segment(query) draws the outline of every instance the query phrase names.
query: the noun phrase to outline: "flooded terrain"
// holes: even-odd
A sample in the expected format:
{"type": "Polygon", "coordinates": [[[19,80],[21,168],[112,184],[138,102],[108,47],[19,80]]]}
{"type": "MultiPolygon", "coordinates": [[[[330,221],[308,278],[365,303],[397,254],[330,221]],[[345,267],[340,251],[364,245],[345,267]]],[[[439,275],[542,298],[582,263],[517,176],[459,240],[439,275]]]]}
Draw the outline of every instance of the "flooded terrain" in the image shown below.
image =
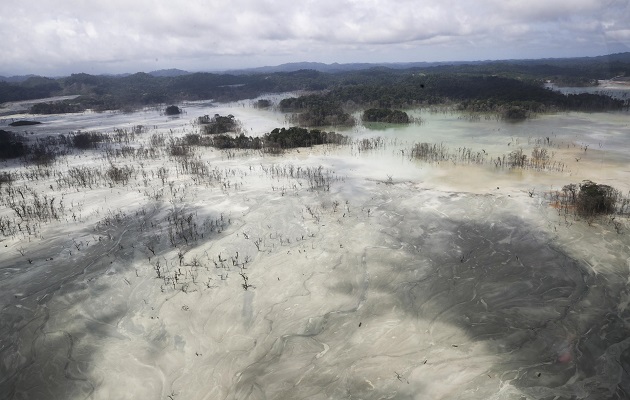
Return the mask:
{"type": "Polygon", "coordinates": [[[630,397],[630,225],[627,214],[584,219],[553,201],[565,185],[590,180],[617,188],[626,198],[630,191],[630,119],[627,113],[565,113],[544,115],[516,124],[483,117],[476,118],[444,110],[412,111],[422,124],[361,126],[337,131],[351,138],[348,144],[295,149],[274,155],[255,150],[220,150],[195,145],[185,157],[173,150],[174,140],[200,131],[197,116],[234,114],[246,136],[260,136],[274,128],[290,126],[284,113],[253,108],[251,101],[218,105],[208,101],[181,104],[185,114],[172,118],[153,108],[133,113],[87,113],[41,116],[6,114],[0,129],[24,132],[33,140],[75,132],[99,132],[119,138],[86,150],[75,149],[48,166],[25,166],[16,161],[2,162],[0,172],[11,172],[14,181],[1,184],[0,216],[6,224],[0,242],[0,391],[7,399],[623,399],[630,397]],[[503,160],[519,148],[530,160],[535,149],[546,155],[523,167],[509,167],[503,160]],[[447,156],[433,161],[416,155],[419,143],[434,145],[447,156]],[[20,118],[41,120],[41,124],[11,129],[7,123],[20,118]]]}

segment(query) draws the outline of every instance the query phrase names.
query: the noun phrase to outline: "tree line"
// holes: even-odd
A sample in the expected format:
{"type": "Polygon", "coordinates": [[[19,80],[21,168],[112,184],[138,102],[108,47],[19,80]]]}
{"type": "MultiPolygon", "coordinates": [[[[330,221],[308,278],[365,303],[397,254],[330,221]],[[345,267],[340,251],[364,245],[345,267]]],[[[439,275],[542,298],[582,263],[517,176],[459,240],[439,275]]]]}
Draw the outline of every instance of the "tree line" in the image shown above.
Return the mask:
{"type": "Polygon", "coordinates": [[[349,125],[353,121],[348,113],[353,107],[372,108],[401,108],[450,102],[462,103],[463,110],[502,111],[515,106],[533,112],[558,109],[594,111],[620,109],[629,104],[604,96],[591,94],[565,95],[545,89],[544,82],[549,79],[582,85],[589,84],[598,79],[608,79],[618,75],[630,74],[630,62],[623,58],[588,62],[583,60],[558,62],[544,61],[447,65],[426,68],[392,69],[381,67],[362,70],[325,73],[311,70],[241,75],[230,74],[198,73],[169,77],[140,73],[124,76],[99,76],[82,73],[56,79],[33,77],[21,82],[0,82],[0,102],[24,100],[61,95],[80,95],[76,99],[34,105],[31,111],[37,113],[79,112],[89,108],[96,111],[115,110],[131,110],[135,108],[189,100],[212,99],[216,101],[230,101],[253,98],[265,93],[296,91],[320,92],[323,101],[308,97],[281,104],[281,108],[296,110],[295,122],[304,125],[318,126],[329,125],[349,125]]]}
{"type": "Polygon", "coordinates": [[[223,134],[210,135],[188,134],[182,139],[181,143],[186,146],[203,146],[214,147],[220,149],[241,149],[262,150],[273,153],[282,151],[288,149],[302,147],[311,147],[316,145],[329,144],[345,144],[349,143],[349,137],[333,132],[327,132],[316,129],[308,129],[294,126],[289,128],[276,128],[260,137],[252,137],[241,134],[234,136],[223,134]]]}

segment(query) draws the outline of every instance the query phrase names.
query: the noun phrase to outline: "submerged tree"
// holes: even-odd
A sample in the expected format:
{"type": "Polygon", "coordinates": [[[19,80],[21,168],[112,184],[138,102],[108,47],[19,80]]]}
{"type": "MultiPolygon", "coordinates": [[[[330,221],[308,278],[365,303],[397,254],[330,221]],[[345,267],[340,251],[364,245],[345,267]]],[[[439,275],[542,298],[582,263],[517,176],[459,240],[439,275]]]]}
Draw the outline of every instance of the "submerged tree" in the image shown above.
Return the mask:
{"type": "Polygon", "coordinates": [[[221,134],[231,132],[240,132],[241,128],[241,123],[231,114],[226,116],[222,116],[216,113],[212,118],[208,115],[205,115],[198,118],[198,123],[203,125],[203,133],[208,134],[221,134]]]}
{"type": "Polygon", "coordinates": [[[508,156],[508,162],[510,167],[515,168],[522,168],[526,166],[527,160],[527,155],[524,154],[522,149],[520,147],[519,149],[512,151],[508,156]]]}
{"type": "Polygon", "coordinates": [[[178,115],[182,113],[182,110],[177,106],[175,105],[171,105],[165,108],[165,114],[170,116],[173,115],[178,115]]]}
{"type": "Polygon", "coordinates": [[[364,111],[362,115],[362,120],[365,122],[375,122],[394,123],[403,124],[410,123],[410,119],[408,115],[404,111],[388,109],[378,108],[372,108],[364,111]]]}
{"type": "Polygon", "coordinates": [[[28,146],[25,142],[24,138],[12,132],[0,130],[0,160],[23,157],[27,154],[29,150],[28,146]]]}
{"type": "Polygon", "coordinates": [[[547,165],[549,163],[550,157],[547,149],[536,146],[533,150],[531,154],[531,162],[533,167],[539,169],[544,169],[547,165]]]}
{"type": "Polygon", "coordinates": [[[528,110],[524,108],[517,106],[511,106],[502,112],[501,116],[505,120],[511,122],[517,122],[525,120],[528,118],[528,110]]]}
{"type": "Polygon", "coordinates": [[[255,108],[261,108],[259,109],[269,108],[272,104],[270,100],[266,99],[259,99],[254,105],[255,108]]]}
{"type": "Polygon", "coordinates": [[[586,180],[579,187],[579,191],[576,198],[576,210],[579,215],[588,217],[591,216],[603,214],[609,214],[615,212],[616,205],[621,196],[619,191],[610,186],[599,184],[586,180]]]}

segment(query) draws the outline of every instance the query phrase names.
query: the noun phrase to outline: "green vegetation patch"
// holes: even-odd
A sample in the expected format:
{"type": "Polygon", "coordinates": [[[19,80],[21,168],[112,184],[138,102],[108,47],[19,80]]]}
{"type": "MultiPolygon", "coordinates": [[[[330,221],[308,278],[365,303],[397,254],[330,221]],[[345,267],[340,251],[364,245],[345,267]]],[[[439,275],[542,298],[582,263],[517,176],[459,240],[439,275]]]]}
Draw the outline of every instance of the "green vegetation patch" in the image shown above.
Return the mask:
{"type": "Polygon", "coordinates": [[[620,191],[608,185],[600,184],[588,180],[584,180],[581,184],[573,184],[565,185],[562,189],[562,194],[558,193],[557,204],[566,210],[572,208],[577,215],[591,220],[595,217],[601,215],[607,215],[617,213],[622,214],[626,213],[630,204],[630,199],[623,197],[620,191]]]}
{"type": "Polygon", "coordinates": [[[315,145],[328,144],[344,144],[348,142],[348,137],[334,132],[325,132],[317,129],[309,130],[298,127],[292,127],[288,128],[276,128],[262,137],[266,145],[271,145],[283,148],[310,147],[315,145]]]}
{"type": "Polygon", "coordinates": [[[242,134],[235,136],[223,134],[214,135],[210,137],[193,134],[186,135],[183,140],[184,145],[191,146],[208,146],[223,149],[242,149],[263,150],[273,152],[292,148],[305,147],[311,147],[316,145],[329,144],[348,144],[350,139],[346,136],[333,132],[327,132],[315,129],[310,130],[298,127],[291,127],[289,128],[276,128],[270,132],[260,137],[249,137],[242,134]]]}
{"type": "Polygon", "coordinates": [[[176,115],[178,115],[182,113],[182,111],[178,106],[174,105],[169,105],[171,106],[166,107],[165,111],[165,115],[171,116],[176,115]]]}
{"type": "Polygon", "coordinates": [[[17,158],[22,157],[28,154],[29,150],[28,145],[24,142],[23,138],[9,131],[0,130],[0,159],[3,160],[17,158]]]}
{"type": "Polygon", "coordinates": [[[362,120],[365,122],[380,122],[384,123],[407,124],[411,122],[411,121],[407,113],[403,111],[383,108],[370,108],[372,109],[365,110],[362,115],[362,120]]]}
{"type": "Polygon", "coordinates": [[[352,116],[343,110],[341,102],[329,96],[315,95],[310,95],[306,96],[301,96],[297,98],[294,97],[281,100],[279,107],[282,112],[294,112],[290,119],[294,123],[303,126],[317,127],[322,126],[353,126],[356,122],[352,116]]]}
{"type": "Polygon", "coordinates": [[[34,104],[30,109],[30,113],[35,114],[40,114],[47,115],[52,114],[75,113],[79,113],[85,111],[87,107],[86,106],[75,101],[61,101],[59,102],[46,102],[34,104]]]}
{"type": "Polygon", "coordinates": [[[206,134],[221,134],[231,132],[239,132],[241,127],[240,122],[231,114],[226,116],[222,116],[216,113],[213,117],[208,116],[210,115],[205,115],[198,118],[198,123],[203,126],[202,132],[206,134]]]}
{"type": "Polygon", "coordinates": [[[579,185],[579,190],[576,203],[578,214],[585,216],[603,214],[609,214],[615,212],[617,203],[621,196],[619,191],[608,185],[598,184],[591,181],[585,181],[579,185]]]}

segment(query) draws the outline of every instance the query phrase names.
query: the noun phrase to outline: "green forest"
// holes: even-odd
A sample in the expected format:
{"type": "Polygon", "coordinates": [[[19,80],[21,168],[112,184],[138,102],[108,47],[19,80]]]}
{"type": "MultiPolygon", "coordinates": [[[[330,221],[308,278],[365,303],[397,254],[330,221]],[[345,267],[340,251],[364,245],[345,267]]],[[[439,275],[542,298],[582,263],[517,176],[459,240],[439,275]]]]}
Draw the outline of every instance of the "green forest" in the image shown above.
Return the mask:
{"type": "Polygon", "coordinates": [[[407,113],[403,111],[399,110],[386,109],[380,108],[371,108],[364,111],[362,115],[362,120],[365,122],[376,122],[389,123],[406,124],[411,122],[409,117],[407,113]]]}
{"type": "MultiPolygon", "coordinates": [[[[278,106],[280,110],[291,114],[291,122],[304,126],[349,126],[355,123],[352,112],[369,109],[391,110],[443,104],[455,105],[460,111],[497,113],[506,119],[517,120],[526,118],[532,113],[566,110],[583,111],[602,111],[627,109],[630,102],[594,94],[566,95],[544,88],[546,82],[578,86],[593,85],[597,80],[630,75],[630,53],[603,57],[567,59],[494,62],[399,69],[380,67],[358,70],[329,73],[307,70],[288,72],[237,74],[195,73],[170,77],[139,73],[123,76],[88,75],[84,73],[58,78],[31,77],[20,82],[0,82],[0,103],[64,95],[79,95],[74,99],[57,102],[34,104],[30,111],[36,114],[79,112],[89,109],[100,111],[114,110],[131,111],[143,107],[177,103],[186,100],[210,99],[220,102],[250,99],[266,93],[278,93],[292,91],[305,91],[310,94],[282,100],[278,106]]],[[[259,102],[255,106],[268,107],[268,102],[259,102]]]]}

